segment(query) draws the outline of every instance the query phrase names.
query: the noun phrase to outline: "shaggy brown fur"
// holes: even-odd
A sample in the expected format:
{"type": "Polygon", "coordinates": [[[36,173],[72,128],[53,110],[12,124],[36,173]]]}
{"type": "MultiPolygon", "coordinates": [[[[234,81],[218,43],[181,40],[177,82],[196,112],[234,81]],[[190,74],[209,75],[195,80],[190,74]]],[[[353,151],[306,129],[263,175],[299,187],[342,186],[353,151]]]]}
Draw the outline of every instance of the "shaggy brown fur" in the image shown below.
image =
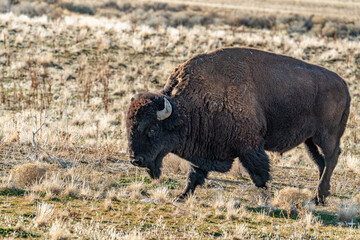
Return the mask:
{"type": "Polygon", "coordinates": [[[284,152],[304,142],[313,159],[319,168],[319,183],[316,199],[322,201],[329,195],[330,179],[340,153],[339,142],[344,131],[349,112],[350,98],[346,83],[336,74],[319,66],[309,64],[293,58],[248,48],[225,48],[206,54],[198,55],[176,68],[169,78],[162,92],[155,94],[148,93],[138,95],[130,107],[128,117],[128,129],[130,149],[135,157],[141,155],[142,166],[148,167],[149,171],[160,175],[159,169],[163,157],[170,151],[192,163],[188,185],[180,199],[194,191],[196,186],[203,183],[209,171],[225,172],[230,169],[234,158],[238,157],[257,187],[265,187],[269,177],[269,160],[264,150],[284,152]],[[168,99],[174,108],[172,115],[163,121],[156,120],[156,111],[164,108],[163,97],[168,99]],[[147,139],[145,132],[137,129],[140,124],[145,131],[155,125],[158,136],[154,139],[147,139]],[[154,161],[156,166],[150,166],[154,161]]]}

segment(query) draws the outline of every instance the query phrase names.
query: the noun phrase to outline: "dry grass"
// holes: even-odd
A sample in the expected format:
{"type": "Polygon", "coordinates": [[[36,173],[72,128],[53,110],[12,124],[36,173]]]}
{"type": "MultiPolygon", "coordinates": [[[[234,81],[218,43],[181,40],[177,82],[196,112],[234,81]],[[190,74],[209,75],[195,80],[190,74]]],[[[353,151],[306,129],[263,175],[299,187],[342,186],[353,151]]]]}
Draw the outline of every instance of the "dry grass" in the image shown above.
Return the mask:
{"type": "Polygon", "coordinates": [[[144,183],[142,182],[135,182],[131,183],[126,190],[128,195],[129,195],[131,199],[140,199],[142,196],[142,192],[144,189],[144,183]]]}
{"type": "Polygon", "coordinates": [[[358,216],[358,207],[355,205],[350,201],[346,202],[344,202],[339,205],[337,213],[338,221],[345,222],[354,222],[354,221],[358,216]]]}
{"type": "Polygon", "coordinates": [[[112,200],[111,198],[106,198],[104,201],[104,209],[105,211],[109,211],[113,209],[113,205],[112,200]]]}
{"type": "Polygon", "coordinates": [[[320,222],[319,217],[315,216],[314,215],[312,212],[307,212],[301,217],[300,222],[305,226],[303,226],[306,230],[317,229],[321,226],[321,220],[320,222]]]}
{"type": "Polygon", "coordinates": [[[0,2],[0,12],[14,11],[0,15],[0,163],[0,238],[22,238],[84,239],[256,239],[260,238],[289,239],[341,239],[345,236],[355,240],[359,235],[360,219],[355,210],[360,208],[359,188],[360,126],[359,96],[360,26],[356,20],[347,20],[348,13],[358,11],[355,2],[313,1],[294,3],[287,1],[253,2],[254,11],[244,11],[239,7],[249,6],[250,1],[227,2],[224,8],[209,6],[210,1],[200,6],[176,4],[110,2],[77,0],[65,5],[61,0],[41,2],[32,1],[16,4],[12,1],[0,2]],[[183,203],[169,202],[185,188],[188,169],[186,161],[173,155],[166,156],[162,177],[156,181],[151,181],[145,171],[130,165],[126,158],[125,116],[131,97],[138,92],[160,90],[174,67],[197,54],[228,46],[248,46],[296,57],[335,71],[348,82],[352,99],[348,125],[342,140],[342,154],[332,180],[332,195],[325,206],[316,206],[307,202],[314,193],[318,171],[301,146],[282,155],[270,153],[272,177],[267,190],[260,190],[254,187],[248,175],[237,160],[229,174],[210,173],[208,181],[183,203]],[[35,137],[39,159],[37,163],[32,144],[32,132],[39,128],[47,115],[46,121],[35,137]],[[298,12],[298,16],[288,13],[273,14],[273,10],[281,9],[284,5],[289,7],[282,10],[298,12]],[[316,12],[314,16],[303,13],[304,7],[316,12]],[[343,12],[339,16],[330,17],[330,10],[343,12]],[[345,221],[343,225],[354,226],[348,229],[338,225],[345,221]],[[262,4],[274,5],[265,10],[262,4]],[[48,17],[40,16],[45,11],[48,17]],[[347,197],[352,202],[343,202],[347,197]]]}
{"type": "Polygon", "coordinates": [[[41,197],[40,194],[39,194],[35,192],[32,192],[28,193],[25,197],[27,201],[31,203],[35,203],[39,201],[40,201],[41,197]]]}
{"type": "Polygon", "coordinates": [[[236,227],[233,237],[233,239],[237,240],[241,240],[246,238],[246,236],[248,233],[248,228],[246,224],[239,224],[241,225],[236,225],[236,227]]]}
{"type": "Polygon", "coordinates": [[[169,192],[167,187],[159,187],[155,189],[153,189],[150,193],[151,197],[160,201],[161,202],[166,202],[168,199],[168,192],[169,192]]]}
{"type": "Polygon", "coordinates": [[[313,194],[312,192],[307,189],[292,188],[286,187],[288,188],[281,189],[275,196],[273,201],[273,205],[279,207],[286,208],[284,209],[298,208],[302,208],[310,201],[313,194]]]}
{"type": "Polygon", "coordinates": [[[355,172],[359,174],[360,174],[360,159],[357,157],[351,155],[347,155],[345,158],[346,163],[349,168],[350,169],[355,172]]]}
{"type": "Polygon", "coordinates": [[[34,223],[35,221],[37,227],[42,227],[49,224],[52,217],[54,213],[54,208],[51,204],[45,203],[41,203],[37,205],[37,209],[36,218],[34,219],[34,223]]]}
{"type": "Polygon", "coordinates": [[[69,182],[71,183],[67,183],[64,191],[63,195],[73,197],[78,197],[79,195],[79,186],[73,181],[69,182]]]}
{"type": "Polygon", "coordinates": [[[360,193],[357,193],[353,198],[354,202],[360,206],[360,193]]]}
{"type": "Polygon", "coordinates": [[[62,221],[56,220],[52,225],[49,231],[50,235],[52,240],[64,240],[71,239],[71,236],[69,232],[64,225],[65,225],[62,221]]]}

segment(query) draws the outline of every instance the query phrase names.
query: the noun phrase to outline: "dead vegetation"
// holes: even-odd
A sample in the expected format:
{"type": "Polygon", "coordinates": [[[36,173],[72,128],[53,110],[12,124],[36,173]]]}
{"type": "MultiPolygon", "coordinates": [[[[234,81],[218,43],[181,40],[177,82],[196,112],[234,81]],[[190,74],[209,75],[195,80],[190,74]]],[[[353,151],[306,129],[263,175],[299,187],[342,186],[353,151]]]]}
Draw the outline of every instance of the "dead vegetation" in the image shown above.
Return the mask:
{"type": "Polygon", "coordinates": [[[146,238],[177,239],[209,238],[234,239],[280,238],[341,239],[345,236],[354,240],[359,234],[359,219],[360,198],[359,187],[360,131],[359,116],[360,43],[357,29],[358,21],[340,17],[281,14],[274,16],[268,13],[246,15],[236,10],[221,10],[195,5],[104,2],[95,1],[91,6],[79,0],[72,3],[56,1],[1,1],[0,6],[0,57],[0,203],[0,237],[8,237],[67,239],[78,238],[101,239],[142,239],[146,238]],[[162,178],[151,182],[145,171],[132,167],[126,158],[125,116],[130,98],[137,92],[160,89],[174,67],[196,54],[228,46],[248,46],[292,56],[323,66],[340,74],[348,83],[352,97],[351,113],[342,144],[342,153],[332,181],[332,194],[326,206],[315,206],[310,202],[317,179],[316,169],[301,146],[283,155],[269,153],[272,160],[272,180],[267,191],[256,189],[239,163],[235,163],[229,174],[211,173],[208,181],[183,203],[171,202],[186,183],[187,164],[172,154],[165,159],[162,178]],[[32,134],[43,124],[35,138],[37,147],[34,151],[32,134]]]}

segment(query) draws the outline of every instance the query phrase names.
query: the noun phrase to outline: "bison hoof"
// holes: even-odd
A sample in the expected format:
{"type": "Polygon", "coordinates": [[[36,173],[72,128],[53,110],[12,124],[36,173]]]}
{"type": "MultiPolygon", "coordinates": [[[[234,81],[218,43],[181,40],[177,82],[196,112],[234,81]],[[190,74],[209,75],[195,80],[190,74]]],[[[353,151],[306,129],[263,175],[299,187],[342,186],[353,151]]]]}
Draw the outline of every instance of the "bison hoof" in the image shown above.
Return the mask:
{"type": "Polygon", "coordinates": [[[325,205],[325,199],[323,198],[315,197],[310,201],[313,202],[317,207],[319,204],[324,205],[325,205]]]}
{"type": "Polygon", "coordinates": [[[173,199],[173,202],[180,203],[185,201],[185,199],[180,197],[175,197],[177,198],[173,199]]]}
{"type": "Polygon", "coordinates": [[[261,189],[267,190],[269,188],[265,185],[259,185],[259,186],[255,184],[255,186],[261,189]]]}
{"type": "Polygon", "coordinates": [[[263,188],[267,189],[266,183],[267,181],[268,180],[262,177],[257,175],[253,175],[252,178],[252,180],[256,187],[261,188],[263,188]]]}
{"type": "Polygon", "coordinates": [[[174,199],[173,198],[173,202],[184,202],[186,198],[187,194],[184,193],[179,195],[174,199]]]}

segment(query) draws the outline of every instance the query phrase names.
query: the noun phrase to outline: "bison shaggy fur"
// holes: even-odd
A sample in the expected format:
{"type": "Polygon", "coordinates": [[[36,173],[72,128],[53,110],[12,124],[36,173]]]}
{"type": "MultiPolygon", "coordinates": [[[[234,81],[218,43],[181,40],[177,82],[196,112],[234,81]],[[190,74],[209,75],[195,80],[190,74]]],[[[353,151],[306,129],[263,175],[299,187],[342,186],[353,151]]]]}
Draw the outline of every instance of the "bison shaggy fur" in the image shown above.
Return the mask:
{"type": "Polygon", "coordinates": [[[350,98],[346,82],[335,73],[324,68],[289,57],[249,48],[225,48],[194,57],[177,67],[170,76],[162,91],[155,93],[142,93],[135,96],[131,103],[127,118],[127,129],[130,153],[134,165],[146,168],[152,178],[160,177],[163,157],[171,152],[188,161],[190,168],[187,185],[183,193],[177,199],[184,199],[189,193],[193,193],[197,185],[202,185],[209,171],[226,172],[231,168],[234,160],[238,158],[257,187],[265,187],[270,177],[270,164],[265,150],[282,153],[304,143],[311,157],[318,166],[319,174],[319,182],[316,192],[315,201],[322,201],[329,195],[331,175],[337,163],[340,152],[339,143],[345,128],[349,112],[350,98]]]}

